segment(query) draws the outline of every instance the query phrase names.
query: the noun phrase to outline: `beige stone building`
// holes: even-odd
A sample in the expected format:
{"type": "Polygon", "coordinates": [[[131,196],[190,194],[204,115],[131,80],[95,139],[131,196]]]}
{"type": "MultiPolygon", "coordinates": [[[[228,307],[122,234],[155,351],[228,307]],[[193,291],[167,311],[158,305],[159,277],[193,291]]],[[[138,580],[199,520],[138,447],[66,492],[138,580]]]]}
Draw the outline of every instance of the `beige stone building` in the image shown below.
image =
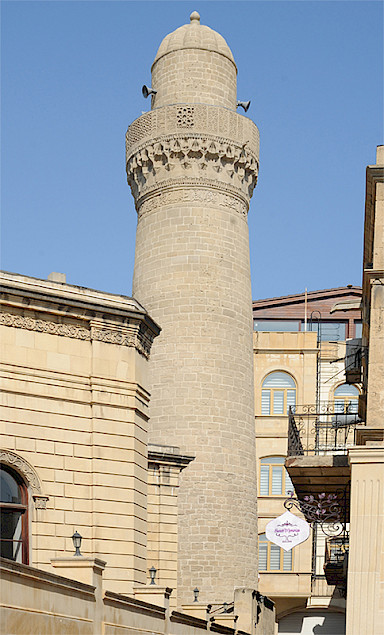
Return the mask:
{"type": "MultiPolygon", "coordinates": [[[[138,215],[133,299],[66,284],[64,274],[51,274],[47,281],[4,272],[1,276],[0,362],[1,376],[1,601],[0,632],[5,635],[131,635],[135,634],[194,635],[207,631],[232,635],[271,635],[278,632],[379,635],[383,617],[383,416],[383,148],[379,149],[377,165],[368,167],[363,290],[363,341],[359,346],[360,288],[350,287],[253,303],[253,343],[247,214],[258,172],[258,130],[251,120],[236,113],[236,64],[224,38],[202,24],[196,11],[188,23],[163,39],[152,67],[151,110],[134,121],[127,131],[127,173],[138,215]],[[314,523],[312,538],[285,554],[264,538],[266,523],[284,511],[283,503],[293,486],[298,500],[324,492],[337,496],[343,541],[331,541],[314,523]],[[271,321],[298,322],[298,328],[271,328],[271,321]],[[332,403],[332,409],[318,410],[321,402],[332,403]],[[299,409],[312,403],[316,410],[299,409]]],[[[304,505],[294,512],[313,521],[304,505]]]]}
{"type": "MultiPolygon", "coordinates": [[[[301,415],[301,423],[306,432],[312,432],[307,423],[314,424],[317,412],[324,412],[323,433],[327,430],[327,418],[331,421],[336,412],[344,413],[347,406],[353,412],[350,432],[346,439],[336,439],[333,429],[329,427],[328,450],[345,451],[346,444],[353,445],[353,425],[360,420],[357,414],[360,384],[346,384],[345,362],[347,343],[357,341],[361,343],[361,288],[350,286],[257,301],[253,301],[255,374],[255,411],[258,478],[259,544],[259,559],[260,591],[272,598],[276,606],[276,616],[281,628],[297,629],[288,632],[312,633],[312,627],[322,622],[326,611],[326,631],[334,635],[345,632],[345,606],[344,589],[328,583],[324,571],[325,558],[329,537],[314,524],[310,538],[287,553],[266,539],[265,530],[267,523],[285,511],[284,504],[294,487],[284,466],[287,451],[289,428],[288,406],[301,415]]],[[[292,508],[302,517],[298,509],[292,508]]]]}
{"type": "Polygon", "coordinates": [[[15,476],[19,487],[20,518],[11,521],[16,524],[13,536],[3,536],[2,554],[20,562],[51,571],[52,559],[72,552],[72,535],[77,530],[83,537],[83,555],[95,554],[109,563],[104,578],[109,590],[132,594],[134,585],[146,583],[147,461],[147,433],[148,405],[147,364],[153,340],[161,329],[135,300],[72,286],[51,280],[46,281],[4,273],[1,277],[2,300],[1,331],[2,403],[2,445],[1,462],[8,477],[11,499],[15,476]]]}
{"type": "MultiPolygon", "coordinates": [[[[333,407],[322,408],[320,401],[312,408],[296,406],[290,411],[288,433],[288,455],[285,466],[295,489],[296,497],[308,505],[301,505],[301,510],[306,518],[313,521],[314,509],[321,507],[326,521],[320,527],[326,535],[323,568],[326,584],[318,585],[316,578],[320,571],[313,565],[311,596],[304,607],[280,615],[279,628],[284,633],[312,633],[317,625],[325,632],[370,635],[383,634],[383,594],[384,580],[383,555],[384,519],[383,515],[384,451],[383,398],[384,392],[382,323],[384,308],[382,289],[383,202],[384,173],[383,146],[378,146],[376,165],[367,167],[362,303],[362,343],[358,338],[348,342],[345,359],[345,380],[348,384],[333,389],[333,407]],[[340,602],[340,590],[345,598],[346,627],[342,631],[333,616],[343,608],[340,602]],[[356,382],[360,395],[346,390],[356,382]],[[341,529],[331,536],[337,522],[341,529]],[[325,602],[328,595],[329,608],[325,611],[325,602]],[[323,616],[323,622],[316,621],[316,616],[323,616]],[[328,501],[318,498],[323,494],[328,501]]],[[[336,303],[331,311],[334,316],[345,310],[347,314],[356,310],[355,301],[348,299],[336,303]]],[[[313,542],[315,549],[322,545],[318,540],[313,542]]],[[[314,527],[318,533],[320,523],[312,523],[314,527]]]]}
{"type": "Polygon", "coordinates": [[[274,633],[274,604],[257,592],[257,502],[253,390],[252,319],[247,212],[258,174],[258,130],[252,121],[236,113],[236,66],[231,52],[221,36],[202,24],[195,11],[188,23],[163,39],[152,67],[152,109],[130,125],[127,135],[127,173],[138,213],[137,244],[132,299],[68,285],[63,274],[51,274],[49,281],[2,273],[1,363],[3,386],[1,453],[2,575],[5,580],[1,632],[9,633],[195,633],[206,630],[225,633],[274,633]]]}

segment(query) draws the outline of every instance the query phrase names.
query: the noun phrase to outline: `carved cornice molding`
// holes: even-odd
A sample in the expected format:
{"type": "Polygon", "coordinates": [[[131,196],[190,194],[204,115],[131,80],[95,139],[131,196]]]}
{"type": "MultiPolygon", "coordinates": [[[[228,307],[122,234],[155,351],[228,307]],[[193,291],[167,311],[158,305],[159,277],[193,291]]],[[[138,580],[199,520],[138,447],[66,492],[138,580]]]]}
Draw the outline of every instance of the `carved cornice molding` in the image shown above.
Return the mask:
{"type": "Polygon", "coordinates": [[[141,354],[148,359],[153,341],[154,335],[150,329],[140,322],[128,324],[122,324],[118,325],[95,320],[91,320],[91,339],[97,341],[124,346],[133,347],[141,354]]]}
{"type": "Polygon", "coordinates": [[[11,313],[2,313],[0,316],[0,325],[18,328],[72,338],[84,341],[101,341],[110,344],[115,344],[123,346],[133,347],[141,354],[148,359],[155,334],[144,323],[139,320],[121,324],[106,322],[99,320],[91,320],[89,329],[80,326],[70,325],[32,317],[27,317],[11,313]]]}
{"type": "Polygon", "coordinates": [[[27,483],[30,488],[37,508],[45,508],[44,502],[48,501],[48,497],[43,495],[39,477],[35,469],[23,458],[19,455],[9,450],[0,450],[0,463],[8,466],[16,470],[27,483]],[[40,501],[36,504],[36,500],[40,501]]]}
{"type": "Polygon", "coordinates": [[[133,153],[127,148],[126,166],[127,172],[127,178],[138,208],[141,197],[159,190],[164,182],[189,185],[196,181],[206,186],[211,186],[213,182],[216,188],[222,188],[228,192],[233,192],[248,202],[256,185],[258,172],[258,158],[245,141],[242,146],[226,138],[195,133],[167,136],[148,141],[143,145],[136,147],[133,153]]]}

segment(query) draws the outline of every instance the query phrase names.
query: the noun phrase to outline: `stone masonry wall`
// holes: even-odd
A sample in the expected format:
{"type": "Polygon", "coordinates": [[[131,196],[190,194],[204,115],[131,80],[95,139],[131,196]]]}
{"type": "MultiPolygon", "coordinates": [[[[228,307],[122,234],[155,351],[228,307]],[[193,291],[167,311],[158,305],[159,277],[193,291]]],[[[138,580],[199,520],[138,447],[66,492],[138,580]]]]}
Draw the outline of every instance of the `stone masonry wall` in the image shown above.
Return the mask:
{"type": "Polygon", "coordinates": [[[199,24],[200,16],[194,11],[190,24],[179,28],[163,40],[152,68],[152,84],[158,94],[152,99],[152,110],[135,121],[127,132],[127,175],[138,213],[133,293],[160,324],[162,331],[153,347],[150,366],[150,386],[151,396],[149,438],[151,443],[178,446],[182,453],[195,455],[195,459],[181,472],[178,496],[178,564],[177,597],[179,607],[191,603],[195,586],[200,589],[199,601],[203,603],[233,602],[234,586],[257,588],[257,544],[255,430],[254,422],[251,293],[247,213],[258,172],[258,131],[252,121],[236,113],[236,69],[231,52],[221,35],[199,24]]]}

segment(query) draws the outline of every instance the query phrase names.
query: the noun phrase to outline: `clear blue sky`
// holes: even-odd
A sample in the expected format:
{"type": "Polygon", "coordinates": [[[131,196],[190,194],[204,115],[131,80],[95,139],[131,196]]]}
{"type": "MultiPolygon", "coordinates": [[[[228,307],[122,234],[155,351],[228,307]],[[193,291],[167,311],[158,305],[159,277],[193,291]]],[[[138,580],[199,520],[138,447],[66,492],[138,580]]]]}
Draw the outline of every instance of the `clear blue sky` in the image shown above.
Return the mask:
{"type": "Polygon", "coordinates": [[[375,146],[383,142],[383,4],[369,1],[226,1],[187,2],[73,1],[2,1],[2,269],[44,278],[52,271],[66,272],[68,283],[130,295],[134,256],[136,214],[125,176],[124,141],[127,125],[151,106],[141,95],[142,83],[150,84],[150,67],[163,36],[189,21],[190,11],[199,10],[201,21],[225,36],[238,66],[238,99],[253,101],[248,114],[261,129],[260,180],[253,196],[249,217],[253,295],[255,299],[361,282],[362,238],[364,209],[365,165],[375,163],[375,146]]]}

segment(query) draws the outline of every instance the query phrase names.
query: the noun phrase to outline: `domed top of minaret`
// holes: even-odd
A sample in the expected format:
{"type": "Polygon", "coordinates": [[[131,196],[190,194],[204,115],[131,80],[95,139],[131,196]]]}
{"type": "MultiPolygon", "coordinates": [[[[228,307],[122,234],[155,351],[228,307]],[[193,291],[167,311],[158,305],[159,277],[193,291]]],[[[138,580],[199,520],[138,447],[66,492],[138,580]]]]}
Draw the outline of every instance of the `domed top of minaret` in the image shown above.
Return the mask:
{"type": "Polygon", "coordinates": [[[218,33],[206,25],[200,25],[200,16],[197,11],[193,11],[190,16],[190,23],[180,27],[166,36],[161,43],[154,60],[154,64],[162,57],[171,52],[184,49],[197,49],[210,51],[218,53],[226,57],[235,64],[232,53],[224,38],[218,33]]]}
{"type": "Polygon", "coordinates": [[[195,10],[190,16],[190,23],[182,26],[165,37],[161,43],[152,66],[152,87],[156,92],[152,98],[151,105],[152,109],[175,104],[193,104],[198,103],[225,107],[236,111],[236,81],[237,69],[230,49],[222,36],[207,26],[200,24],[200,16],[195,10]]]}

